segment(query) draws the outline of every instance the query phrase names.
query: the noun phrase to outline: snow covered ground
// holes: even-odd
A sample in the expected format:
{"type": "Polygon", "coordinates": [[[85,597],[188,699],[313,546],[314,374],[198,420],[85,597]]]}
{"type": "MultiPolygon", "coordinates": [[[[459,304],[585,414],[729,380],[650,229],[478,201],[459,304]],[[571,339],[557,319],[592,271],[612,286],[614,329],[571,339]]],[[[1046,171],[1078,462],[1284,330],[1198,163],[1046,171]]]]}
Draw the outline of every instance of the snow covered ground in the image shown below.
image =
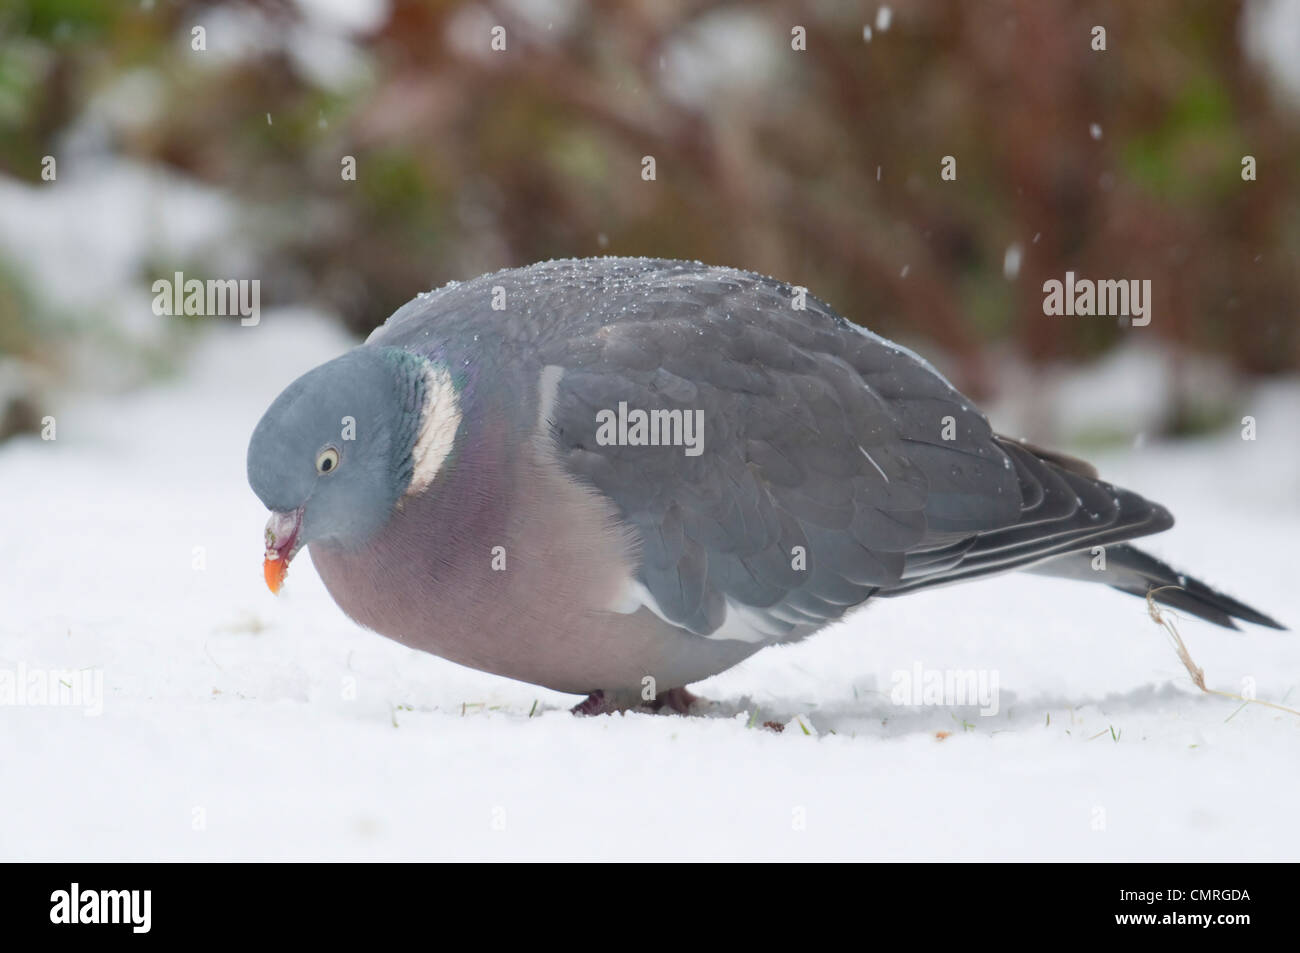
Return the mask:
{"type": "MultiPolygon", "coordinates": [[[[0,706],[0,859],[824,859],[1297,859],[1300,843],[1294,792],[1300,784],[1300,717],[1199,694],[1141,602],[1104,588],[1015,575],[877,604],[800,646],[768,651],[696,689],[719,704],[715,717],[620,716],[579,719],[566,711],[577,699],[457,667],[358,629],[333,605],[306,557],[297,560],[278,600],[265,590],[260,565],[265,512],[244,481],[246,439],[265,406],[291,378],[349,345],[345,338],[306,316],[276,311],[255,328],[222,327],[204,339],[184,376],[153,392],[56,408],[57,441],[19,440],[0,447],[0,520],[8,544],[0,555],[0,673],[70,671],[103,685],[102,714],[52,704],[0,706]],[[974,669],[998,680],[998,713],[983,717],[975,704],[901,705],[890,699],[896,671],[974,669]]],[[[1300,534],[1300,400],[1294,387],[1262,392],[1249,410],[1259,419],[1259,439],[1145,447],[1100,461],[1104,475],[1167,503],[1181,522],[1148,548],[1294,626],[1300,624],[1293,542],[1300,534]]],[[[1179,627],[1210,685],[1238,693],[1252,678],[1258,697],[1300,706],[1300,645],[1295,635],[1254,628],[1234,634],[1188,618],[1179,627]]]]}

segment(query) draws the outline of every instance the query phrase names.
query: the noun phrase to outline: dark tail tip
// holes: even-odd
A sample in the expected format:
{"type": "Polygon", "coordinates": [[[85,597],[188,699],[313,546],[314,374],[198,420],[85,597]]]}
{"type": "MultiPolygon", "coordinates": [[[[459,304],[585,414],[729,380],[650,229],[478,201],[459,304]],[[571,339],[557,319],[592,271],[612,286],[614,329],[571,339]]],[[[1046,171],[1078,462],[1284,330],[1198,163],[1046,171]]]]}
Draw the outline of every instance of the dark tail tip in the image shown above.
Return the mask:
{"type": "MultiPolygon", "coordinates": [[[[1268,616],[1191,578],[1187,578],[1185,587],[1168,584],[1148,585],[1147,592],[1154,592],[1153,599],[1157,602],[1186,612],[1226,628],[1239,629],[1233,619],[1237,619],[1270,628],[1286,631],[1287,627],[1268,616]]],[[[1139,594],[1129,587],[1121,590],[1139,594]]]]}
{"type": "Polygon", "coordinates": [[[1192,577],[1178,573],[1166,564],[1131,546],[1114,547],[1125,551],[1119,556],[1133,579],[1113,587],[1143,597],[1152,592],[1155,601],[1227,628],[1237,629],[1234,619],[1284,631],[1288,628],[1272,618],[1192,577]]]}

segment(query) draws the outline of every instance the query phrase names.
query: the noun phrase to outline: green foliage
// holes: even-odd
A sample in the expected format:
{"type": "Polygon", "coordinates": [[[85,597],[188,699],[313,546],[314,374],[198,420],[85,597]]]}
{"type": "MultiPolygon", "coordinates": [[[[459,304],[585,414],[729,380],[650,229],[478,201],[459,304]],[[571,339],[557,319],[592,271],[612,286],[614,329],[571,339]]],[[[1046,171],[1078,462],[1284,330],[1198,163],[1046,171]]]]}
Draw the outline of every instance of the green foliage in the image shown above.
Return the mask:
{"type": "Polygon", "coordinates": [[[37,334],[31,319],[34,307],[30,294],[20,284],[17,273],[0,258],[0,355],[29,353],[35,345],[37,334]]]}
{"type": "Polygon", "coordinates": [[[1227,91],[1209,73],[1200,75],[1186,86],[1163,118],[1146,133],[1134,133],[1124,147],[1124,167],[1133,179],[1158,198],[1185,204],[1216,197],[1240,186],[1240,156],[1246,151],[1237,133],[1237,123],[1227,91]]]}
{"type": "MultiPolygon", "coordinates": [[[[1215,351],[1250,372],[1281,371],[1300,365],[1300,130],[1241,52],[1238,6],[1170,1],[1065,7],[997,1],[979,6],[919,0],[897,10],[892,29],[862,41],[862,11],[835,4],[799,8],[809,51],[789,49],[791,8],[774,0],[663,8],[579,2],[572,22],[537,31],[507,7],[491,8],[510,36],[508,52],[491,53],[466,3],[395,0],[390,18],[374,32],[349,39],[364,64],[361,78],[322,88],[287,52],[299,23],[296,4],[13,0],[0,14],[0,172],[37,184],[40,162],[97,99],[132,71],[147,70],[165,91],[159,114],[142,126],[107,126],[114,149],[230,192],[270,223],[257,235],[270,307],[277,287],[339,312],[362,333],[414,293],[447,280],[549,257],[614,253],[693,258],[755,269],[807,286],[852,318],[887,336],[934,342],[957,363],[944,369],[975,396],[992,389],[978,356],[990,343],[1009,344],[1033,361],[1083,360],[1105,352],[1127,334],[1107,320],[1052,321],[1042,314],[1042,282],[1071,270],[1084,277],[1151,278],[1160,308],[1149,331],[1170,346],[1215,351]],[[752,49],[703,49],[700,73],[722,62],[739,63],[722,85],[687,103],[673,93],[682,41],[710,23],[717,43],[756,43],[752,49]],[[207,54],[188,49],[189,30],[216,11],[264,18],[249,56],[230,55],[228,31],[209,30],[207,54]],[[1013,241],[1024,249],[1019,275],[1002,276],[1003,253],[1013,241]],[[1091,23],[1107,24],[1110,49],[1094,53],[1088,43],[1091,23]],[[1242,182],[1239,163],[1248,152],[1260,160],[1259,180],[1242,182]],[[344,154],[358,159],[355,183],[338,175],[344,154]],[[940,159],[957,158],[957,181],[939,179],[940,159]],[[645,155],[656,157],[657,179],[640,178],[645,155]]],[[[0,300],[0,341],[21,348],[24,333],[0,300]]]]}
{"type": "Polygon", "coordinates": [[[91,43],[102,39],[116,20],[125,4],[114,3],[101,0],[11,0],[13,6],[8,13],[9,21],[23,27],[28,36],[51,44],[80,43],[91,43]]]}

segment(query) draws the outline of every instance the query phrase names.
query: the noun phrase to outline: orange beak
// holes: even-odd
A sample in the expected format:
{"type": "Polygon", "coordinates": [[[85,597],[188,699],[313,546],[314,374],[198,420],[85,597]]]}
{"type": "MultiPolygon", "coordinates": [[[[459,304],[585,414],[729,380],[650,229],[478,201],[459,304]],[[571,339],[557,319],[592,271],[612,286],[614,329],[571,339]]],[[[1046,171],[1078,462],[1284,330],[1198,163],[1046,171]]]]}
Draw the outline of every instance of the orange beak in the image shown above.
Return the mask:
{"type": "Polygon", "coordinates": [[[278,593],[288,572],[288,561],[277,556],[264,558],[264,578],[269,589],[274,595],[278,593]]]}
{"type": "Polygon", "coordinates": [[[273,512],[266,526],[265,533],[266,548],[264,562],[264,578],[269,590],[276,595],[281,588],[288,571],[289,564],[301,545],[298,540],[304,510],[300,508],[291,512],[273,512]]]}

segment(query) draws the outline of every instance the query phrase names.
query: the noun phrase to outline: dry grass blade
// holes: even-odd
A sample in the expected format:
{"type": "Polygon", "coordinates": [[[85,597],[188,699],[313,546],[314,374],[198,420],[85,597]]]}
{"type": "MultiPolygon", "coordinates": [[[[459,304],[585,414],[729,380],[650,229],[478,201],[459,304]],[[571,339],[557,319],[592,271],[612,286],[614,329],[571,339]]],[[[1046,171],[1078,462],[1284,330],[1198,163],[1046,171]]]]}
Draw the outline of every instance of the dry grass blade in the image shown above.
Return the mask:
{"type": "Polygon", "coordinates": [[[1171,611],[1162,612],[1154,598],[1155,594],[1166,589],[1180,589],[1177,585],[1151,588],[1146,595],[1148,612],[1153,621],[1164,629],[1170,638],[1177,656],[1184,665],[1195,685],[1203,692],[1231,699],[1247,704],[1259,704],[1295,715],[1300,716],[1300,712],[1282,705],[1259,699],[1247,698],[1237,694],[1207,687],[1203,669],[1195,664],[1173,621],[1175,614],[1171,611]]]}

